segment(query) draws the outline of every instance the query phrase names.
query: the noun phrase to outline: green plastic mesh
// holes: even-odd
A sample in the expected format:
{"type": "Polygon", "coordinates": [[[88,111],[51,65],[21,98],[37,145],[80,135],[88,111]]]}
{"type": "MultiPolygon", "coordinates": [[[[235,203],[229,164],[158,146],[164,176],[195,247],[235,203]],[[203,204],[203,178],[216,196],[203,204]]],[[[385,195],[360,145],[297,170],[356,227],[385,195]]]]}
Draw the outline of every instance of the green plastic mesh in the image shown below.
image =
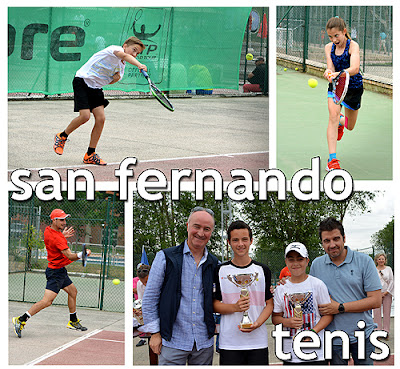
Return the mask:
{"type": "MultiPolygon", "coordinates": [[[[163,90],[207,89],[220,88],[238,89],[240,55],[246,24],[251,8],[244,7],[232,8],[223,7],[197,8],[60,8],[20,7],[8,9],[8,92],[32,92],[50,94],[72,92],[72,80],[77,70],[96,52],[110,45],[122,45],[129,36],[136,36],[147,46],[143,53],[138,56],[138,60],[147,66],[151,79],[163,90]]],[[[148,91],[147,82],[135,66],[127,64],[123,80],[104,89],[128,91],[148,91]]]]}

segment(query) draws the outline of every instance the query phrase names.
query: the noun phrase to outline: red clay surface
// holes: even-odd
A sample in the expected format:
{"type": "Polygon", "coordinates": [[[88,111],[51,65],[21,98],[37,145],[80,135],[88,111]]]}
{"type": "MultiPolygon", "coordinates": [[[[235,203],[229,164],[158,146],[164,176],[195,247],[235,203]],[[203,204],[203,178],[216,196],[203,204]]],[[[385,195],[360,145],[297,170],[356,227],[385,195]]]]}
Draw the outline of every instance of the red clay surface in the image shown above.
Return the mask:
{"type": "Polygon", "coordinates": [[[124,357],[125,352],[124,337],[124,332],[106,331],[102,331],[81,341],[41,361],[36,363],[36,365],[124,365],[125,362],[124,357]]]}
{"type": "MultiPolygon", "coordinates": [[[[254,181],[258,181],[258,172],[260,169],[269,170],[269,152],[258,152],[256,153],[245,153],[198,157],[157,160],[137,161],[136,165],[130,167],[134,172],[134,181],[144,171],[148,169],[156,169],[163,172],[169,182],[172,169],[192,169],[193,176],[195,169],[213,169],[218,171],[221,175],[224,181],[228,181],[232,180],[230,171],[234,169],[245,169],[251,173],[254,181]]],[[[82,167],[74,167],[50,168],[57,170],[62,181],[66,181],[68,169],[76,170],[80,168],[87,169],[91,171],[96,181],[106,182],[109,181],[117,182],[119,178],[115,176],[114,171],[119,168],[120,163],[113,163],[102,167],[90,165],[82,165],[82,167]]],[[[44,178],[39,177],[38,169],[32,169],[29,181],[37,182],[44,178]]],[[[9,181],[12,171],[8,171],[9,181]]],[[[23,177],[24,182],[29,180],[23,177]]],[[[187,179],[187,181],[194,180],[191,178],[187,179]]]]}

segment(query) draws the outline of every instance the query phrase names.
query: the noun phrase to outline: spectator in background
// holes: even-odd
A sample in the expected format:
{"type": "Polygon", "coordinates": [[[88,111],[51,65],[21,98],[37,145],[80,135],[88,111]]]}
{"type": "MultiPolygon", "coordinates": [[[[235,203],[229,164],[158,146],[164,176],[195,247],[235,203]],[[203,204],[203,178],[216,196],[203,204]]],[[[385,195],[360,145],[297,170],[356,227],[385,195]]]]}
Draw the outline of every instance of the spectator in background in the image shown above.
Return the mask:
{"type": "Polygon", "coordinates": [[[281,271],[279,276],[279,280],[281,280],[286,277],[290,277],[291,275],[291,274],[287,266],[285,266],[281,271]]]}
{"type": "Polygon", "coordinates": [[[382,48],[383,48],[384,54],[388,53],[386,47],[386,40],[387,36],[385,32],[382,30],[383,31],[379,34],[380,38],[379,50],[378,53],[380,53],[382,48]]]}
{"type": "MultiPolygon", "coordinates": [[[[134,300],[137,300],[138,299],[137,290],[137,284],[139,280],[139,277],[137,276],[133,278],[133,286],[134,300]]],[[[137,271],[139,268],[139,267],[143,264],[139,263],[137,266],[137,271]]]]}
{"type": "Polygon", "coordinates": [[[378,253],[374,258],[379,277],[382,285],[382,304],[380,307],[373,310],[374,321],[378,326],[377,330],[385,330],[388,334],[385,340],[389,340],[390,326],[390,317],[391,311],[392,297],[394,293],[394,283],[393,272],[390,266],[386,266],[387,260],[386,253],[378,253]],[[382,309],[383,311],[383,327],[382,324],[382,309]]]}
{"type": "MultiPolygon", "coordinates": [[[[149,275],[150,269],[150,265],[140,264],[138,269],[137,271],[137,275],[139,279],[137,283],[137,291],[138,299],[142,301],[144,293],[146,287],[149,275]]],[[[146,333],[143,333],[139,335],[141,337],[140,341],[136,344],[136,348],[142,346],[146,344],[146,341],[142,338],[146,336],[146,333]]]]}
{"type": "Polygon", "coordinates": [[[144,292],[148,279],[150,270],[150,266],[142,264],[138,269],[137,273],[139,280],[137,284],[137,289],[138,299],[142,299],[144,294],[144,292]]]}
{"type": "Polygon", "coordinates": [[[263,92],[264,88],[265,78],[265,72],[266,66],[264,57],[260,56],[255,59],[255,63],[256,67],[252,72],[248,74],[247,78],[250,83],[248,84],[244,84],[243,89],[244,93],[253,92],[263,92]]]}

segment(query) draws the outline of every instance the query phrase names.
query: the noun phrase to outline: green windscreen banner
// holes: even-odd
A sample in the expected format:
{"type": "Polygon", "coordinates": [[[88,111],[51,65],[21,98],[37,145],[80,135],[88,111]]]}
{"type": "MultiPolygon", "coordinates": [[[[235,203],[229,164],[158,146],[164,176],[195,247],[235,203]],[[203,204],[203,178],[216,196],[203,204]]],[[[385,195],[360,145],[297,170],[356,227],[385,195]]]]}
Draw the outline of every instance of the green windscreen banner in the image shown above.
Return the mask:
{"type": "MultiPolygon", "coordinates": [[[[151,79],[161,90],[212,89],[218,88],[231,89],[238,89],[240,57],[244,35],[251,7],[179,7],[159,8],[155,7],[143,8],[104,8],[84,7],[80,8],[58,7],[9,7],[8,12],[8,93],[23,92],[53,94],[72,92],[72,81],[77,70],[95,53],[111,45],[122,46],[125,40],[132,36],[137,36],[147,47],[137,58],[141,63],[146,65],[151,79]]],[[[148,91],[148,83],[135,66],[127,63],[123,79],[117,83],[103,89],[129,91],[148,91]]]]}

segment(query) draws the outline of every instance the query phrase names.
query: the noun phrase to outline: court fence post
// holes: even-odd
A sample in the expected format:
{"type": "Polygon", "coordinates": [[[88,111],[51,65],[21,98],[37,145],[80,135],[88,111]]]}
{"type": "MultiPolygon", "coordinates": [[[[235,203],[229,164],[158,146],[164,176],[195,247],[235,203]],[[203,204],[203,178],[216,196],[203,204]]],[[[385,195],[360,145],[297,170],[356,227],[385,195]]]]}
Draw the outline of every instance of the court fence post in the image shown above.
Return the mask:
{"type": "Polygon", "coordinates": [[[305,17],[304,30],[303,50],[303,66],[302,64],[303,72],[307,71],[306,70],[306,61],[308,58],[308,53],[309,25],[309,6],[305,6],[304,8],[305,10],[305,14],[304,19],[305,17]]]}

